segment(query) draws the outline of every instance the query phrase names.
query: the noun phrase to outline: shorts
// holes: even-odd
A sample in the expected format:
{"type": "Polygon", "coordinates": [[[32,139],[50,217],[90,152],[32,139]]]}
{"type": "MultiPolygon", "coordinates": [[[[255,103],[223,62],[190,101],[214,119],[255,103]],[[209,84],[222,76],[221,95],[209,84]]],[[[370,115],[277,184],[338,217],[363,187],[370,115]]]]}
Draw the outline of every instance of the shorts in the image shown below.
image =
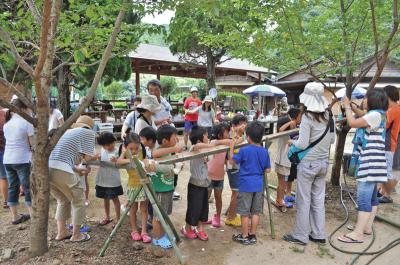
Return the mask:
{"type": "Polygon", "coordinates": [[[146,195],[143,188],[140,187],[142,186],[133,188],[131,187],[127,189],[127,195],[126,193],[129,202],[130,198],[137,189],[141,188],[141,190],[135,200],[135,202],[139,202],[146,201],[147,199],[146,195]]]}
{"type": "Polygon", "coordinates": [[[377,197],[377,187],[376,183],[372,182],[367,182],[357,181],[357,199],[358,211],[366,212],[370,212],[372,211],[372,207],[375,206],[379,205],[379,201],[377,197]]]}
{"type": "Polygon", "coordinates": [[[230,187],[232,191],[238,191],[239,187],[240,178],[239,171],[238,169],[228,169],[227,171],[229,182],[230,187]]]}
{"type": "Polygon", "coordinates": [[[96,185],[95,187],[96,191],[96,196],[97,198],[108,199],[114,199],[121,195],[123,195],[123,190],[122,186],[114,187],[104,187],[96,185]]]}
{"type": "Polygon", "coordinates": [[[275,164],[275,169],[276,173],[284,176],[288,176],[290,173],[290,167],[283,166],[276,163],[275,164]]]}
{"type": "Polygon", "coordinates": [[[394,153],[389,151],[386,151],[385,153],[387,165],[387,174],[388,180],[396,180],[396,176],[393,173],[393,169],[394,153]]]}
{"type": "Polygon", "coordinates": [[[3,163],[4,152],[0,152],[0,179],[7,179],[7,176],[4,164],[3,163]]]}
{"type": "Polygon", "coordinates": [[[209,206],[208,201],[208,187],[201,187],[188,183],[187,202],[187,210],[185,219],[186,223],[193,226],[197,226],[199,222],[204,222],[208,221],[209,206]]]}
{"type": "Polygon", "coordinates": [[[242,216],[245,216],[258,215],[263,213],[264,198],[262,190],[261,192],[239,192],[238,196],[237,209],[237,213],[242,216]]]}
{"type": "Polygon", "coordinates": [[[287,181],[292,182],[297,178],[297,165],[293,164],[292,164],[290,168],[290,172],[288,176],[287,181]]]}
{"type": "Polygon", "coordinates": [[[30,207],[32,203],[30,193],[30,183],[31,163],[25,163],[23,164],[8,164],[4,165],[6,170],[8,183],[8,206],[13,206],[19,204],[19,200],[20,186],[22,186],[24,190],[25,204],[30,207]]]}
{"type": "Polygon", "coordinates": [[[156,193],[156,195],[161,207],[167,215],[168,215],[172,214],[173,200],[173,191],[168,191],[170,192],[162,192],[156,193]]]}
{"type": "Polygon", "coordinates": [[[184,126],[184,131],[186,132],[190,132],[195,125],[197,125],[197,121],[186,121],[185,119],[184,126]]]}
{"type": "Polygon", "coordinates": [[[208,190],[212,190],[214,189],[218,190],[222,190],[224,186],[224,180],[211,180],[211,182],[208,188],[208,190]]]}

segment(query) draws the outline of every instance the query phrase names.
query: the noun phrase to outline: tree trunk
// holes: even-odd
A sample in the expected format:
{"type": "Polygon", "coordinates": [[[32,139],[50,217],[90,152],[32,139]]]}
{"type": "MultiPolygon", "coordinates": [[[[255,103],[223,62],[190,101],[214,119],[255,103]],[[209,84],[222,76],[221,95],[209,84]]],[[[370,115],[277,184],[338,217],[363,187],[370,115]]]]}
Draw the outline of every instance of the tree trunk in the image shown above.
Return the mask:
{"type": "Polygon", "coordinates": [[[334,161],[331,176],[331,184],[337,187],[340,183],[340,179],[342,162],[344,150],[346,139],[346,137],[350,129],[346,124],[339,133],[338,132],[334,161]]]}
{"type": "Polygon", "coordinates": [[[216,61],[211,50],[207,51],[207,77],[206,79],[207,83],[206,90],[206,94],[208,94],[208,90],[211,88],[216,88],[216,70],[215,72],[216,66],[216,61]]]}
{"type": "Polygon", "coordinates": [[[31,190],[33,215],[31,220],[30,239],[30,252],[32,256],[38,256],[42,255],[48,251],[47,237],[48,225],[49,201],[49,194],[50,190],[49,183],[49,175],[48,160],[50,151],[47,146],[48,114],[48,108],[38,107],[37,110],[38,124],[35,137],[36,144],[35,145],[35,150],[33,160],[33,166],[30,178],[31,182],[30,188],[31,190]]]}
{"type": "Polygon", "coordinates": [[[65,66],[67,67],[61,67],[58,72],[57,75],[57,84],[58,96],[57,100],[59,109],[63,115],[65,121],[70,115],[70,103],[69,76],[69,67],[65,66]]]}

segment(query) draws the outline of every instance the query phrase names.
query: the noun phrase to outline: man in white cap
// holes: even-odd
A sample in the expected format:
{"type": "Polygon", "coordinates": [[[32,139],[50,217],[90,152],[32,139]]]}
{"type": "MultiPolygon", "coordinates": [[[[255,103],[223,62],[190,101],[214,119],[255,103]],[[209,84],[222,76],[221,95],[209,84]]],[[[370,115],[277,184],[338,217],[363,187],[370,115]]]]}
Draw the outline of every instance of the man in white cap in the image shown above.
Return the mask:
{"type": "Polygon", "coordinates": [[[184,141],[185,147],[187,147],[188,137],[189,134],[193,126],[197,125],[198,118],[199,114],[197,112],[195,113],[187,113],[188,109],[190,111],[196,110],[195,109],[203,104],[202,103],[201,101],[198,97],[198,89],[195,87],[191,87],[190,91],[191,93],[191,97],[187,98],[184,103],[185,114],[184,135],[184,141]]]}

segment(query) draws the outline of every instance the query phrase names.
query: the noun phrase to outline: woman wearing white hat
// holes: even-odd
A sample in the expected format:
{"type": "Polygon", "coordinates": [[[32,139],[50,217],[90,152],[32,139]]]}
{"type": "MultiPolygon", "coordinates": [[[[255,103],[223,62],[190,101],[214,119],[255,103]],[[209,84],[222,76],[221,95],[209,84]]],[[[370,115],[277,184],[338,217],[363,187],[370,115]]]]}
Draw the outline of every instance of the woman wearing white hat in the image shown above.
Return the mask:
{"type": "Polygon", "coordinates": [[[212,105],[213,100],[210,96],[206,96],[203,101],[201,106],[200,106],[193,110],[189,110],[185,113],[189,113],[189,114],[198,112],[199,113],[198,120],[197,124],[202,127],[206,128],[210,140],[212,132],[212,127],[216,121],[214,108],[213,110],[212,105]]]}
{"type": "Polygon", "coordinates": [[[335,137],[334,122],[330,113],[327,109],[328,103],[324,96],[324,85],[313,82],[306,85],[304,91],[300,96],[300,101],[304,106],[304,113],[301,120],[299,136],[298,140],[293,142],[289,141],[289,145],[294,145],[289,149],[297,151],[300,162],[297,166],[297,176],[296,201],[297,209],[295,225],[292,233],[283,235],[283,239],[289,242],[305,245],[310,241],[321,243],[325,243],[325,210],[324,206],[326,179],[325,178],[328,170],[329,162],[328,162],[330,147],[335,141],[335,137]]]}
{"type": "Polygon", "coordinates": [[[156,131],[157,127],[153,118],[153,115],[161,110],[161,107],[158,101],[156,96],[150,95],[144,95],[146,96],[142,96],[142,100],[140,104],[138,105],[136,110],[137,110],[139,114],[138,119],[135,126],[135,133],[139,135],[141,130],[145,128],[150,126],[153,127],[156,131]]]}

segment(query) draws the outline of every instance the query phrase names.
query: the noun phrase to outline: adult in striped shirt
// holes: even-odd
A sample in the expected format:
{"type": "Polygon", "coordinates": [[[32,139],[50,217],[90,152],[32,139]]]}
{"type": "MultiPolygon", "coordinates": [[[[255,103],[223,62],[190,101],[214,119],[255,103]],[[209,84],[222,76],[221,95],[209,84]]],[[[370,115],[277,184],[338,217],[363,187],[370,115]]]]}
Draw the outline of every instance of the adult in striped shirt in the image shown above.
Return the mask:
{"type": "Polygon", "coordinates": [[[72,127],[73,128],[65,132],[50,155],[49,162],[50,177],[51,193],[57,201],[57,208],[55,218],[57,221],[57,233],[56,240],[59,241],[69,239],[74,242],[83,242],[90,239],[89,235],[79,231],[85,217],[84,196],[84,191],[82,186],[80,177],[90,172],[90,168],[83,168],[77,166],[81,160],[89,161],[95,159],[95,133],[92,129],[94,125],[94,121],[88,116],[81,116],[72,127]],[[66,226],[66,222],[71,216],[71,207],[72,209],[72,221],[73,227],[72,236],[67,233],[66,226]]]}
{"type": "Polygon", "coordinates": [[[358,169],[356,174],[357,182],[357,197],[358,211],[357,222],[354,227],[348,227],[352,232],[337,239],[346,243],[364,243],[364,234],[372,234],[372,226],[377,210],[379,202],[377,196],[377,184],[387,182],[387,168],[385,152],[386,114],[388,107],[388,99],[386,93],[381,89],[374,88],[369,90],[366,95],[367,108],[368,112],[363,116],[356,119],[353,115],[350,104],[350,100],[346,97],[342,100],[345,108],[347,120],[350,127],[355,128],[363,128],[363,135],[359,144],[360,155],[358,169]]]}

